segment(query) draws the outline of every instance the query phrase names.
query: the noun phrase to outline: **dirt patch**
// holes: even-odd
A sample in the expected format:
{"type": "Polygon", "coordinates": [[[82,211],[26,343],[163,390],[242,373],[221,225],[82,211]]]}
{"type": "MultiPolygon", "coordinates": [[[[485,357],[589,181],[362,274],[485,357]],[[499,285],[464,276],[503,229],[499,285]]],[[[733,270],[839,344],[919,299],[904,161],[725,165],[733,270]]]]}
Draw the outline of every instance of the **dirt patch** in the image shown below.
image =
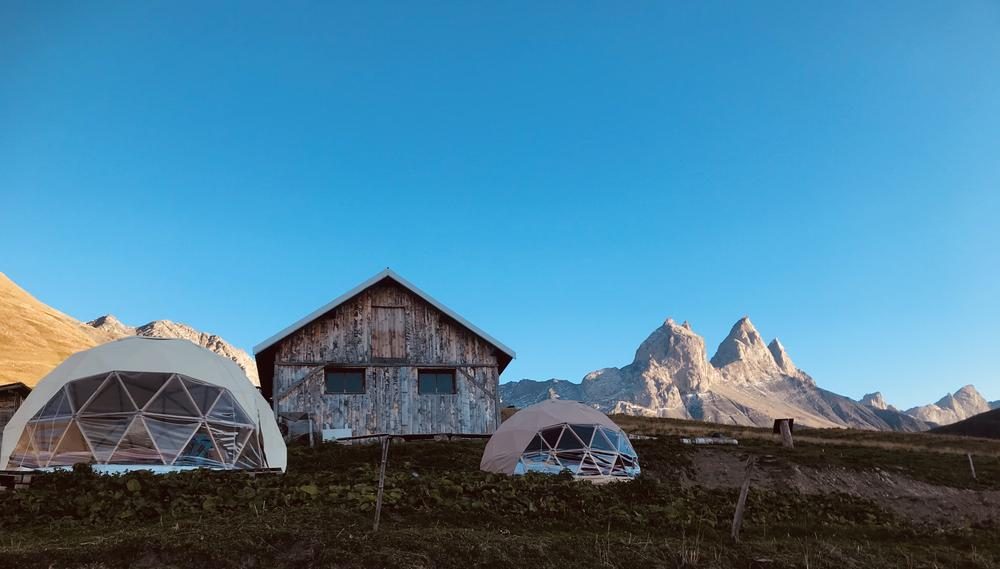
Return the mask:
{"type": "MultiPolygon", "coordinates": [[[[876,467],[869,470],[861,470],[833,467],[820,469],[788,463],[767,455],[759,456],[751,478],[751,488],[764,488],[777,492],[788,491],[806,494],[824,494],[839,493],[874,501],[885,508],[915,523],[951,526],[989,525],[1000,524],[1000,491],[986,491],[954,488],[926,483],[876,467]]],[[[685,482],[713,488],[738,488],[743,482],[746,455],[714,449],[699,449],[691,457],[695,479],[685,482]]]]}

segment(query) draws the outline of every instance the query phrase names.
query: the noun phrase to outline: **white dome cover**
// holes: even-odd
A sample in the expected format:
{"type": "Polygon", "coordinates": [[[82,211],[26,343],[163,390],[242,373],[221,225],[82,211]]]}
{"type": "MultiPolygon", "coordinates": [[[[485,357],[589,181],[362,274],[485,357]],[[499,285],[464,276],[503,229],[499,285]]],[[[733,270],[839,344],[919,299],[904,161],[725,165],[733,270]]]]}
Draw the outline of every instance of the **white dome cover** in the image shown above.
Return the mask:
{"type": "MultiPolygon", "coordinates": [[[[577,476],[603,476],[615,463],[616,455],[621,454],[634,460],[635,454],[625,433],[608,417],[598,410],[575,401],[551,399],[530,406],[518,412],[502,423],[487,443],[480,465],[481,470],[509,474],[521,474],[525,467],[525,459],[535,454],[545,458],[549,464],[556,464],[555,472],[567,466],[577,476]],[[563,449],[573,456],[581,456],[571,468],[558,456],[565,453],[556,448],[560,436],[572,437],[574,442],[571,448],[563,449]],[[586,433],[590,436],[579,436],[581,429],[577,428],[575,434],[567,435],[573,426],[595,427],[586,433]],[[557,439],[550,444],[542,440],[543,432],[554,432],[557,439]],[[598,470],[583,468],[579,470],[585,460],[588,465],[597,458],[593,464],[598,470]],[[611,460],[610,467],[604,468],[601,464],[602,459],[611,460]],[[535,442],[540,443],[539,449],[528,449],[535,442]]],[[[636,459],[634,468],[629,470],[629,478],[639,471],[636,459]]],[[[539,469],[539,471],[553,471],[550,469],[539,469]]]]}
{"type": "Polygon", "coordinates": [[[33,390],[5,427],[0,448],[0,471],[17,467],[9,463],[11,455],[27,424],[55,397],[60,396],[66,384],[80,379],[111,372],[138,372],[168,374],[176,374],[226,390],[249,416],[257,428],[267,467],[285,470],[287,461],[287,450],[270,406],[236,363],[187,340],[138,337],[125,337],[72,355],[42,379],[33,390]]]}

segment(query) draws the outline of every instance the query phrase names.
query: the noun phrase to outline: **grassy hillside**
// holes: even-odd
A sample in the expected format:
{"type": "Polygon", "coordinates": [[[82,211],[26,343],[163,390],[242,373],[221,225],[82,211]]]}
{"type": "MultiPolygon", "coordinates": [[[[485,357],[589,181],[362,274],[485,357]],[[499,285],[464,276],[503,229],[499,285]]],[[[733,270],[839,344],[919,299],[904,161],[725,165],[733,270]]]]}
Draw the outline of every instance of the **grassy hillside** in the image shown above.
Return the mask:
{"type": "Polygon", "coordinates": [[[0,272],[0,348],[0,383],[22,382],[31,386],[71,354],[111,340],[111,336],[84,324],[40,302],[18,286],[5,275],[0,272]]]}
{"type": "MultiPolygon", "coordinates": [[[[766,431],[746,429],[745,446],[724,448],[691,448],[669,435],[635,441],[644,473],[636,482],[596,486],[562,477],[507,477],[477,471],[484,441],[398,443],[391,446],[382,526],[377,534],[371,528],[376,489],[378,450],[376,446],[291,448],[288,475],[250,477],[242,474],[198,472],[157,477],[141,473],[112,478],[81,472],[46,476],[26,491],[0,493],[0,567],[86,566],[91,567],[471,567],[765,567],[769,568],[994,567],[1000,564],[1000,531],[992,518],[1000,475],[1000,444],[920,435],[854,438],[846,433],[814,432],[794,450],[780,449],[766,431]],[[749,498],[742,542],[734,545],[727,536],[745,457],[754,453],[759,461],[749,498]],[[965,443],[978,453],[979,482],[970,482],[955,459],[965,443]],[[880,494],[901,488],[928,493],[903,507],[880,494]],[[939,509],[952,502],[985,514],[975,522],[939,509]],[[946,452],[935,451],[937,440],[947,441],[946,452]],[[882,488],[873,475],[893,478],[882,488]]],[[[707,428],[702,424],[646,419],[622,420],[631,431],[663,433],[707,428]]]]}
{"type": "Polygon", "coordinates": [[[971,436],[996,439],[1000,438],[1000,409],[994,409],[994,410],[978,414],[974,416],[958,422],[933,429],[933,433],[948,435],[954,435],[971,436]]]}

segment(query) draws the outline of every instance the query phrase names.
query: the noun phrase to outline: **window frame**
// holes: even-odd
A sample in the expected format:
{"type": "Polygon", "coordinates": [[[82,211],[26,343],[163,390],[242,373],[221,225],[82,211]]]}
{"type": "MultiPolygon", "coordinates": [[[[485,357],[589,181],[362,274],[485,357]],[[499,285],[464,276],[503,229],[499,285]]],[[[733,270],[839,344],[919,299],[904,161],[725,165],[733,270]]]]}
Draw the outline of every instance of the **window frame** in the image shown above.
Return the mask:
{"type": "Polygon", "coordinates": [[[329,366],[325,366],[323,374],[324,380],[324,395],[365,395],[367,392],[367,368],[361,367],[329,366]],[[360,391],[329,391],[329,373],[360,373],[361,377],[361,387],[360,391]]]}
{"type": "Polygon", "coordinates": [[[424,368],[417,370],[417,389],[418,395],[457,395],[457,370],[454,368],[424,368]],[[451,382],[451,390],[443,392],[437,390],[437,386],[438,378],[435,378],[435,390],[429,392],[423,390],[420,376],[424,374],[434,375],[437,376],[446,375],[450,376],[451,382]]]}

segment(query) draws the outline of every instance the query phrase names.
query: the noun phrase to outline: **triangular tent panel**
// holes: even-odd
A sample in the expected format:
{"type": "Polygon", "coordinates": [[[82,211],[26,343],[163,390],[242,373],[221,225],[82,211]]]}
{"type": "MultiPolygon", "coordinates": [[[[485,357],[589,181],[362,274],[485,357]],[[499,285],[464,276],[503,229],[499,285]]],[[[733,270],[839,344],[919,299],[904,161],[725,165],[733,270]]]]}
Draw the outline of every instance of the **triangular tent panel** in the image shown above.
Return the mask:
{"type": "Polygon", "coordinates": [[[271,408],[235,363],[187,340],[129,337],[74,354],[39,382],[5,426],[0,443],[0,470],[64,467],[85,461],[106,472],[134,468],[274,468],[285,470],[286,449],[271,408]]]}
{"type": "Polygon", "coordinates": [[[182,417],[201,417],[201,413],[188,393],[180,379],[174,376],[164,386],[143,411],[149,413],[182,417]]]}
{"type": "Polygon", "coordinates": [[[97,392],[81,410],[82,414],[90,415],[110,413],[134,412],[136,408],[131,398],[119,380],[116,374],[111,374],[97,392]]]}
{"type": "Polygon", "coordinates": [[[131,396],[136,406],[141,409],[145,407],[153,397],[164,385],[164,378],[163,374],[136,372],[119,372],[118,374],[124,386],[131,396]]]}
{"type": "Polygon", "coordinates": [[[71,466],[78,463],[89,463],[94,461],[93,454],[76,421],[71,421],[51,458],[49,462],[49,466],[71,466]]]}
{"type": "Polygon", "coordinates": [[[127,464],[164,464],[161,456],[147,430],[142,417],[136,416],[120,441],[110,460],[112,463],[127,464]]]}
{"type": "Polygon", "coordinates": [[[88,400],[97,392],[99,388],[106,380],[108,373],[76,380],[66,386],[74,410],[78,412],[82,409],[88,400]]]}
{"type": "Polygon", "coordinates": [[[95,455],[97,462],[106,463],[114,451],[129,425],[131,421],[132,416],[114,416],[94,417],[80,416],[78,422],[95,455]]]}
{"type": "Polygon", "coordinates": [[[220,388],[186,379],[185,378],[184,384],[192,398],[195,402],[202,414],[207,414],[218,398],[222,391],[220,388]]]}
{"type": "Polygon", "coordinates": [[[198,420],[171,419],[148,416],[145,419],[146,425],[166,464],[172,463],[174,459],[187,444],[196,430],[203,424],[198,420]]]}
{"type": "Polygon", "coordinates": [[[203,424],[195,433],[184,449],[174,462],[174,465],[181,466],[191,466],[215,468],[224,466],[224,462],[217,449],[209,431],[203,424]]]}
{"type": "Polygon", "coordinates": [[[66,393],[65,389],[60,389],[57,393],[42,409],[38,414],[38,418],[44,418],[67,417],[73,415],[73,409],[66,393]]]}

